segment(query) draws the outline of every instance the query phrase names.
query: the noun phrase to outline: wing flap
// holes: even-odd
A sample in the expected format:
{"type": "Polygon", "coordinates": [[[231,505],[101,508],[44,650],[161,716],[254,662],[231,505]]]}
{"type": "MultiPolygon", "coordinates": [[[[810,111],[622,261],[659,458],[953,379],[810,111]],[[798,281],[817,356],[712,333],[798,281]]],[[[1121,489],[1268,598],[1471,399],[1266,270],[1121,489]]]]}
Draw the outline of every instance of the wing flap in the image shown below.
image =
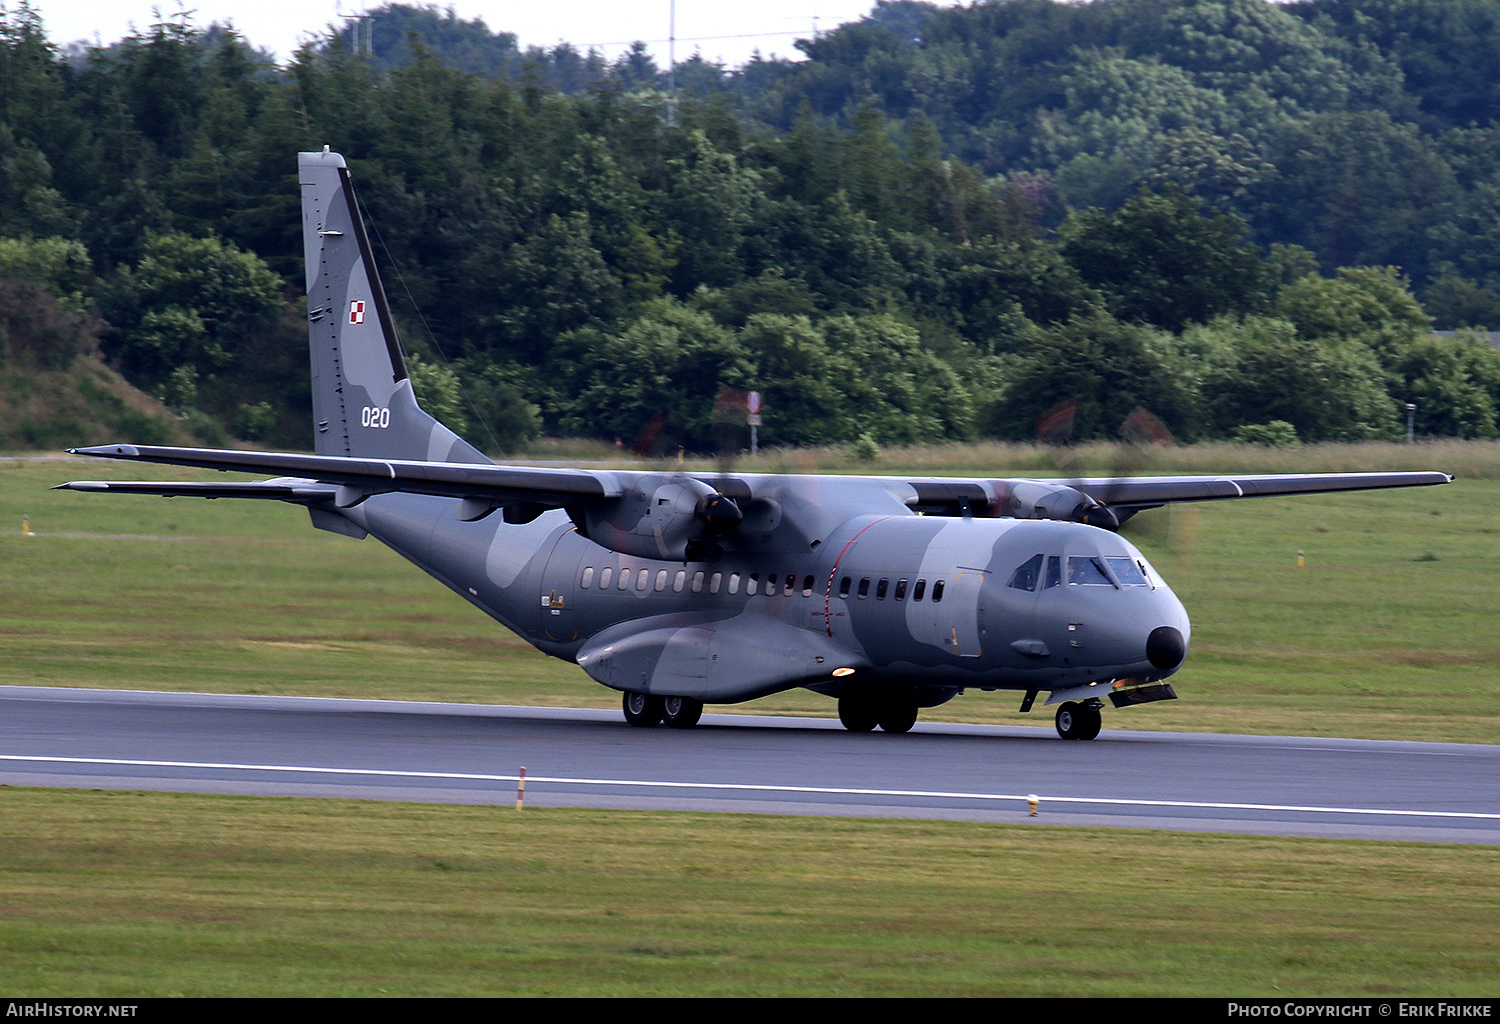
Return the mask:
{"type": "Polygon", "coordinates": [[[306,480],[233,483],[216,483],[194,482],[172,483],[141,481],[71,481],[52,488],[97,493],[101,492],[169,497],[230,498],[276,500],[307,504],[316,504],[332,500],[337,492],[334,487],[306,480]]]}

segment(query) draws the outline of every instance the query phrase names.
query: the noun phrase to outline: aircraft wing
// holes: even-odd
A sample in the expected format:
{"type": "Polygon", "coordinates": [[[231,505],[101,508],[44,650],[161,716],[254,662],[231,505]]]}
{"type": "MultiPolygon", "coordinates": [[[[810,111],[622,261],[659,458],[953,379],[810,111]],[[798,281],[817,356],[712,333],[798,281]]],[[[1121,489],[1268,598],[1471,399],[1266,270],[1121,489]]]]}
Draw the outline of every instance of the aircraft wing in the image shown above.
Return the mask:
{"type": "Polygon", "coordinates": [[[1044,479],[1027,480],[1005,479],[913,479],[906,481],[918,491],[917,507],[932,511],[960,511],[966,503],[974,508],[1002,506],[1011,498],[1024,494],[1027,488],[1067,489],[1080,493],[1100,506],[1138,511],[1176,502],[1223,500],[1262,496],[1289,495],[1444,484],[1452,481],[1453,477],[1443,472],[1412,472],[1211,476],[1144,476],[1124,478],[1086,478],[1063,481],[1044,479]]]}
{"type": "Polygon", "coordinates": [[[1001,478],[989,479],[888,476],[778,477],[754,474],[668,473],[387,460],[304,454],[117,444],[72,450],[75,454],[230,471],[283,473],[295,478],[243,484],[160,484],[81,481],[63,485],[66,489],[184,496],[265,498],[312,504],[329,501],[345,508],[377,493],[406,492],[467,499],[474,517],[491,508],[523,503],[535,509],[597,507],[650,480],[652,487],[665,479],[689,478],[700,491],[715,492],[740,503],[772,493],[786,494],[788,484],[823,482],[853,501],[878,497],[884,510],[902,507],[929,514],[1062,519],[1113,529],[1135,512],[1171,503],[1433,485],[1451,482],[1452,476],[1439,472],[1418,472],[1093,478],[1069,480],[1001,478]]]}

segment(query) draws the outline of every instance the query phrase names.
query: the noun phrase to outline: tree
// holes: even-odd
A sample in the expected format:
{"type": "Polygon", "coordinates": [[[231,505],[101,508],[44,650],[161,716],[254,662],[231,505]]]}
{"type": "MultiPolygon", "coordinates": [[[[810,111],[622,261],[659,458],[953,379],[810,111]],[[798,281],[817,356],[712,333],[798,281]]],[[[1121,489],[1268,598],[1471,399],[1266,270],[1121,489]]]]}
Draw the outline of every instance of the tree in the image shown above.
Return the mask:
{"type": "Polygon", "coordinates": [[[1474,438],[1494,438],[1500,435],[1500,362],[1500,352],[1470,332],[1462,332],[1453,338],[1425,336],[1400,355],[1392,367],[1399,380],[1394,390],[1396,398],[1417,404],[1415,430],[1425,436],[1444,436],[1474,438]]]}
{"type": "Polygon", "coordinates": [[[1141,189],[1116,215],[1093,209],[1072,215],[1062,227],[1061,253],[1085,281],[1104,292],[1111,311],[1122,320],[1153,325],[1175,332],[1221,315],[1247,313],[1265,304],[1268,270],[1262,260],[1245,245],[1245,226],[1237,216],[1204,214],[1199,201],[1171,185],[1160,195],[1141,189]]]}
{"type": "Polygon", "coordinates": [[[1039,417],[1061,402],[1078,400],[1070,440],[1115,439],[1123,423],[1136,407],[1143,407],[1159,417],[1179,440],[1190,441],[1201,435],[1201,411],[1192,368],[1169,335],[1145,326],[1121,323],[1098,311],[1053,327],[1032,327],[1021,350],[1006,361],[1004,389],[993,407],[985,428],[998,436],[1018,440],[1036,440],[1039,417]]]}
{"type": "Polygon", "coordinates": [[[1201,361],[1203,408],[1208,411],[1209,429],[1217,436],[1231,436],[1240,426],[1287,422],[1303,441],[1357,440],[1392,436],[1395,426],[1395,405],[1384,386],[1385,376],[1369,348],[1330,336],[1322,340],[1299,337],[1296,326],[1285,320],[1252,316],[1240,322],[1226,319],[1188,330],[1182,337],[1183,347],[1201,361]]]}
{"type": "Polygon", "coordinates": [[[552,412],[562,430],[630,443],[639,438],[643,451],[655,445],[673,451],[678,443],[703,452],[714,447],[714,403],[724,387],[747,389],[753,386],[754,371],[734,333],[714,323],[707,315],[668,298],[648,304],[638,318],[609,330],[593,327],[574,330],[559,338],[548,361],[547,375],[558,387],[552,412]]]}
{"type": "Polygon", "coordinates": [[[102,348],[138,386],[153,387],[166,379],[173,370],[186,364],[205,378],[229,367],[237,358],[251,354],[258,335],[274,326],[281,307],[281,281],[259,258],[213,238],[196,238],[181,234],[165,234],[147,240],[144,256],[135,268],[122,270],[114,281],[99,289],[99,305],[109,325],[102,348]]]}
{"type": "Polygon", "coordinates": [[[1277,314],[1293,323],[1302,339],[1338,340],[1368,347],[1383,365],[1390,366],[1399,355],[1431,331],[1431,322],[1411,292],[1408,282],[1395,267],[1340,268],[1336,279],[1308,276],[1282,290],[1277,301],[1277,314]]]}

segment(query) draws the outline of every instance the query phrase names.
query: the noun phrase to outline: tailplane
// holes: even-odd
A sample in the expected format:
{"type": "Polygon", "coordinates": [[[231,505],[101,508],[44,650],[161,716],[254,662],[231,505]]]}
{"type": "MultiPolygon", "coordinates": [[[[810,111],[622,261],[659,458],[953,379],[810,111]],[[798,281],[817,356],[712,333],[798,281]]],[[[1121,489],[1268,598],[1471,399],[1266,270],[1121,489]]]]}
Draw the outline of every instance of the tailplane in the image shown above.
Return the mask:
{"type": "Polygon", "coordinates": [[[416,402],[384,291],[379,279],[343,156],[325,149],[322,153],[299,153],[307,286],[315,441],[317,454],[400,460],[488,464],[490,460],[420,408],[416,402]]]}

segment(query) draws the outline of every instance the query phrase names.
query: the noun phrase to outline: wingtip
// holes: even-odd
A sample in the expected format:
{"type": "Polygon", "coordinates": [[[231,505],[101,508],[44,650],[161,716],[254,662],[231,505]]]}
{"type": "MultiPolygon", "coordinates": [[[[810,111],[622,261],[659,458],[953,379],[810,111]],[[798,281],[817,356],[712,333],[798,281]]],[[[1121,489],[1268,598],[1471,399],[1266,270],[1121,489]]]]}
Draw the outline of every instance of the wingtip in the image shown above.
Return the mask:
{"type": "Polygon", "coordinates": [[[140,456],[139,450],[135,445],[121,444],[108,445],[69,449],[71,454],[87,456],[135,458],[140,456]]]}

